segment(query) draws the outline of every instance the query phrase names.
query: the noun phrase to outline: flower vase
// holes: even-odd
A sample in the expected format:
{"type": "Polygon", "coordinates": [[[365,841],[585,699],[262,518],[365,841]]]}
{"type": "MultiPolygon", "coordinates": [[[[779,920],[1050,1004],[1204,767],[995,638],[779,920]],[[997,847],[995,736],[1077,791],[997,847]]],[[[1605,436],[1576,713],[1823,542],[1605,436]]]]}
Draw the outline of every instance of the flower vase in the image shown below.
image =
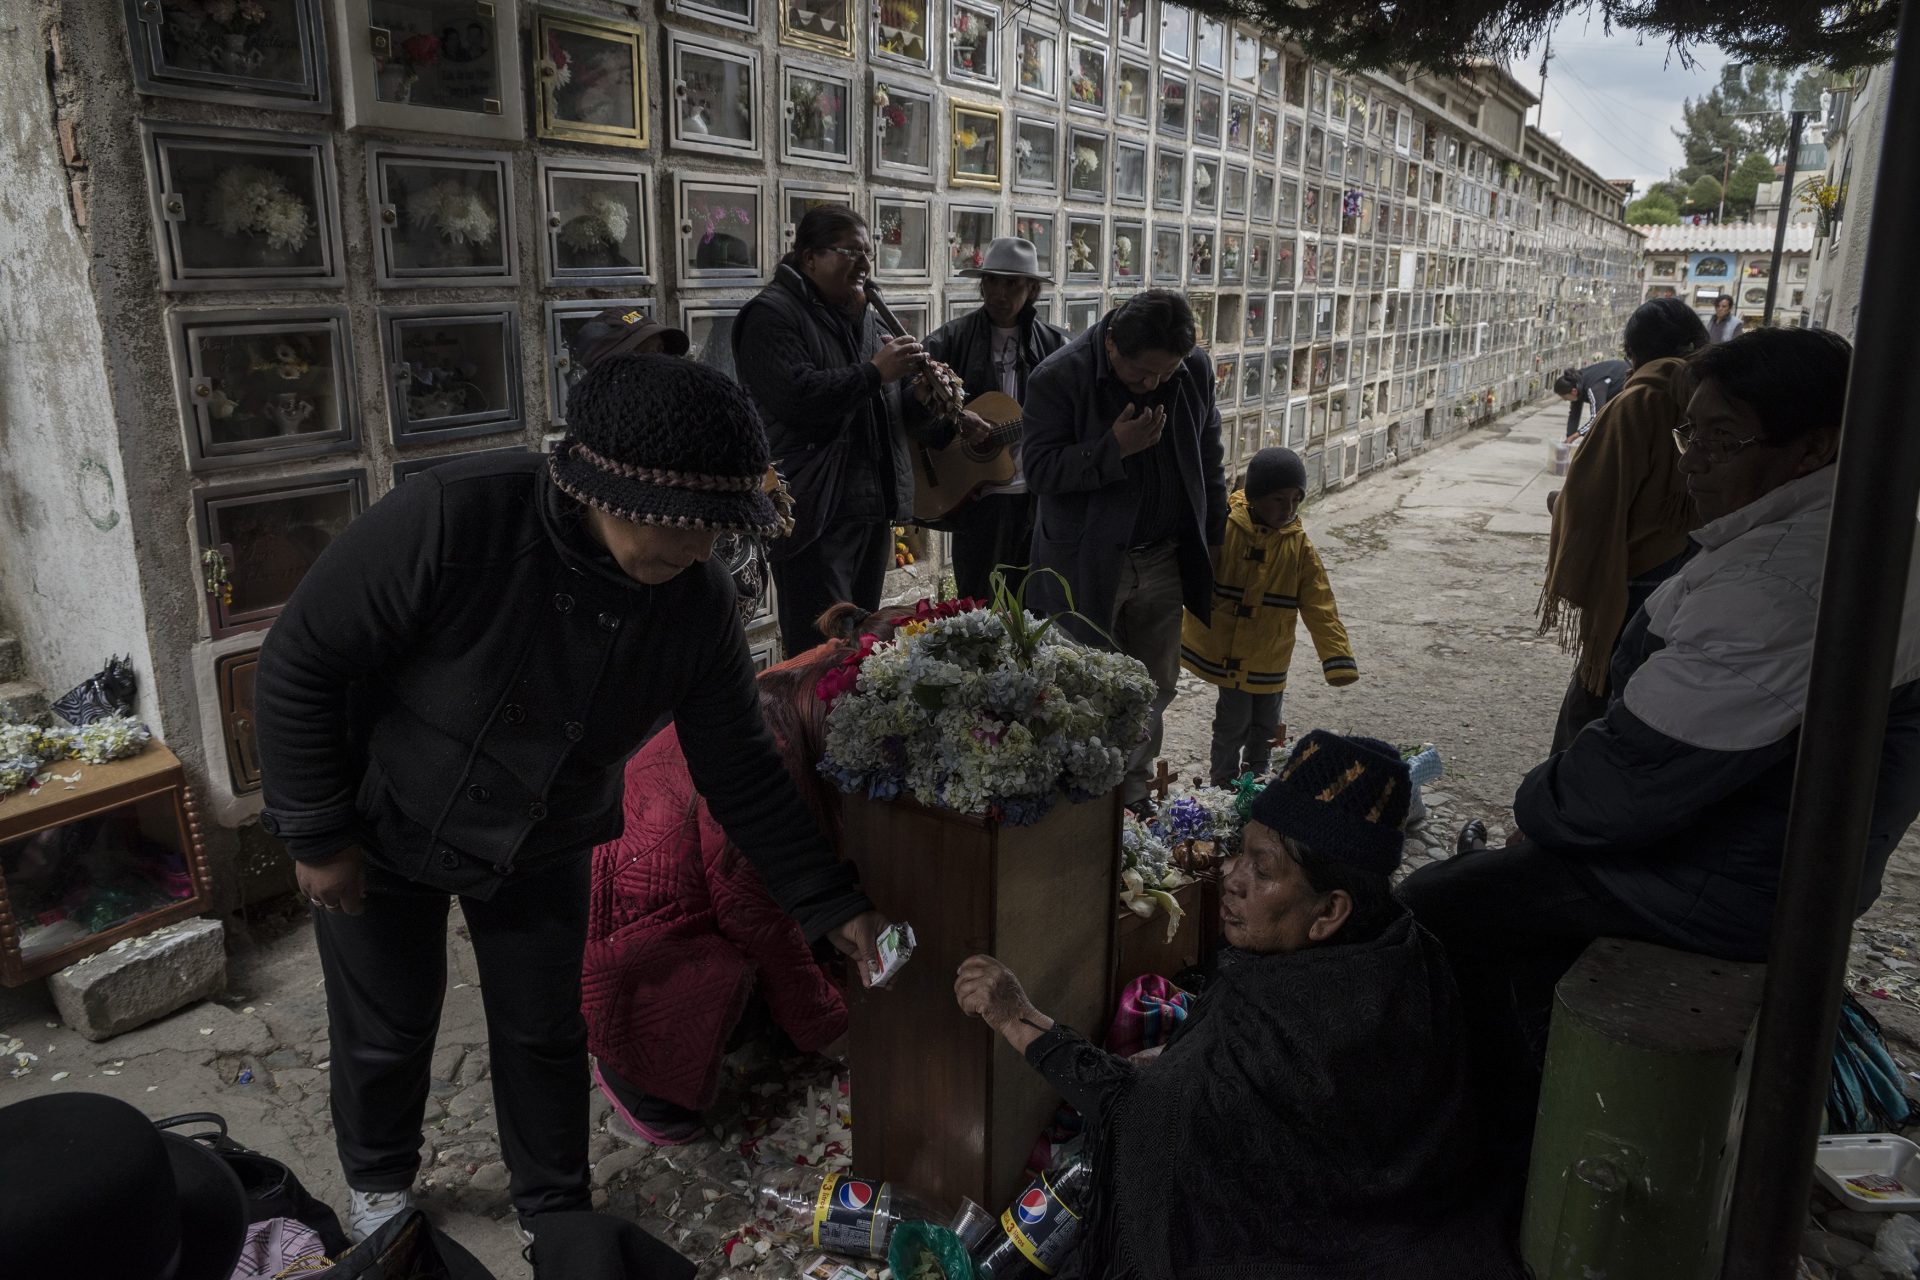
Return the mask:
{"type": "Polygon", "coordinates": [[[903,255],[902,247],[894,244],[882,244],[878,250],[878,265],[881,270],[891,271],[899,268],[903,255]]]}

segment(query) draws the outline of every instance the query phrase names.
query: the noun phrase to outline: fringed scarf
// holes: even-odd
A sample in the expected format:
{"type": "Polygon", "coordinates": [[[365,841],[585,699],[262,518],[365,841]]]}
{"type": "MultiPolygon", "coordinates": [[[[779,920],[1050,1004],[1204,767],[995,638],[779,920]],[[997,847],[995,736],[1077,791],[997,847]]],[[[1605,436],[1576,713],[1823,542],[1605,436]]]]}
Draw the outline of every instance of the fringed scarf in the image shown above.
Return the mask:
{"type": "Polygon", "coordinates": [[[1641,366],[1603,410],[1574,454],[1553,512],[1548,569],[1537,610],[1540,634],[1555,633],[1563,650],[1578,655],[1577,677],[1596,696],[1606,694],[1613,647],[1624,625],[1629,584],[1633,576],[1673,558],[1685,547],[1688,534],[1701,523],[1685,484],[1671,434],[1684,415],[1692,384],[1683,359],[1666,357],[1641,366]]]}

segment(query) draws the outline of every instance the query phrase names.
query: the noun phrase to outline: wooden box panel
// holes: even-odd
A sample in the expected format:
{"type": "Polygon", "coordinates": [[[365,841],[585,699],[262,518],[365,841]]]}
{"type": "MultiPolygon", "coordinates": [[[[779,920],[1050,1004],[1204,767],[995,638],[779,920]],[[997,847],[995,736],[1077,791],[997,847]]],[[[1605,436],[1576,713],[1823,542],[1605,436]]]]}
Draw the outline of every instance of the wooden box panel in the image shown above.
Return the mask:
{"type": "Polygon", "coordinates": [[[910,801],[878,802],[850,797],[845,808],[845,848],[860,869],[866,893],[893,918],[913,923],[920,947],[889,990],[853,992],[850,1047],[855,1119],[855,1169],[861,1176],[895,1180],[955,1207],[963,1195],[987,1206],[1001,1206],[1020,1190],[1030,1149],[1059,1104],[1051,1087],[983,1023],[960,1013],[952,992],[956,968],[970,954],[990,952],[1015,970],[1036,1006],[1061,1021],[1098,1038],[1110,1013],[1119,819],[1117,793],[1081,805],[1062,804],[1043,822],[1025,829],[926,808],[910,801]]]}
{"type": "Polygon", "coordinates": [[[262,782],[259,764],[254,719],[255,684],[260,652],[258,648],[224,656],[216,662],[216,677],[222,713],[222,726],[230,777],[230,788],[237,795],[259,791],[262,782]]]}

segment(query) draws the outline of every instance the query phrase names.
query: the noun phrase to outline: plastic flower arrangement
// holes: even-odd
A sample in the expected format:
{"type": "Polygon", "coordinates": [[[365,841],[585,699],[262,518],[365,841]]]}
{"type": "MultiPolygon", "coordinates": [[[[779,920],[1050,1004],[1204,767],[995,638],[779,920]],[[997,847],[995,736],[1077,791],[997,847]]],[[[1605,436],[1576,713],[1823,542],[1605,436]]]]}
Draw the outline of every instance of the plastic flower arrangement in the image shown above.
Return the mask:
{"type": "Polygon", "coordinates": [[[630,210],[626,205],[609,196],[596,194],[589,197],[580,211],[566,220],[559,234],[562,243],[578,252],[589,252],[599,248],[617,246],[625,240],[630,224],[630,210]]]}
{"type": "Polygon", "coordinates": [[[1172,891],[1194,882],[1192,877],[1173,865],[1173,854],[1167,843],[1148,826],[1130,813],[1125,813],[1121,835],[1121,889],[1118,897],[1124,907],[1144,919],[1151,917],[1156,909],[1163,909],[1167,916],[1166,941],[1173,941],[1185,913],[1172,891]]]}
{"type": "Polygon", "coordinates": [[[1077,179],[1089,179],[1096,175],[1102,167],[1101,156],[1095,148],[1090,146],[1077,146],[1073,153],[1073,171],[1077,179]]]}
{"type": "Polygon", "coordinates": [[[409,221],[417,229],[431,229],[453,245],[484,244],[493,241],[498,229],[497,219],[481,195],[457,179],[448,178],[429,186],[419,197],[408,202],[409,221]]]}
{"type": "Polygon", "coordinates": [[[1043,619],[1025,610],[1025,585],[1016,594],[996,572],[994,601],[923,602],[884,642],[869,637],[819,683],[816,694],[829,705],[822,772],[845,792],[884,800],[906,795],[928,805],[1027,826],[1047,815],[1062,792],[1076,801],[1108,793],[1123,779],[1128,752],[1144,735],[1154,686],[1143,665],[1125,655],[1084,647],[1059,629],[1060,615],[1043,619]]]}
{"type": "Polygon", "coordinates": [[[291,251],[302,249],[315,227],[306,202],[291,190],[282,175],[252,165],[238,164],[221,172],[214,185],[206,209],[206,221],[230,239],[246,235],[263,237],[271,247],[291,251]]]}
{"type": "Polygon", "coordinates": [[[135,717],[115,713],[96,720],[80,728],[47,728],[25,723],[0,723],[0,797],[35,781],[45,765],[72,758],[94,766],[136,754],[152,739],[149,728],[135,717]]]}

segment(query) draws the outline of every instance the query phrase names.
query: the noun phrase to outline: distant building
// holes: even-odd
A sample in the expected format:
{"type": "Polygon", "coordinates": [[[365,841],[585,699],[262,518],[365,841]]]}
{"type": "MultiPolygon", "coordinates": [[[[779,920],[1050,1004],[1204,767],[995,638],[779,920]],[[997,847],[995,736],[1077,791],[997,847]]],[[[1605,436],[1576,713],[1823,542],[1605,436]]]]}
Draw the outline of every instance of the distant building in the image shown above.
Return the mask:
{"type": "Polygon", "coordinates": [[[1890,66],[1882,65],[1857,73],[1851,86],[1828,92],[1824,136],[1827,155],[1824,173],[1811,173],[1842,193],[1841,203],[1822,221],[1816,212],[1815,243],[1805,322],[1853,338],[1864,275],[1868,225],[1876,188],[1891,82],[1890,66]]]}
{"type": "MultiPolygon", "coordinates": [[[[1759,324],[1764,314],[1776,226],[1772,221],[1695,226],[1689,225],[1640,227],[1646,236],[1644,298],[1681,297],[1706,319],[1711,316],[1718,295],[1733,297],[1736,311],[1750,326],[1759,324]]],[[[1796,222],[1787,227],[1774,315],[1778,324],[1798,325],[1806,302],[1814,227],[1796,222]]]]}

